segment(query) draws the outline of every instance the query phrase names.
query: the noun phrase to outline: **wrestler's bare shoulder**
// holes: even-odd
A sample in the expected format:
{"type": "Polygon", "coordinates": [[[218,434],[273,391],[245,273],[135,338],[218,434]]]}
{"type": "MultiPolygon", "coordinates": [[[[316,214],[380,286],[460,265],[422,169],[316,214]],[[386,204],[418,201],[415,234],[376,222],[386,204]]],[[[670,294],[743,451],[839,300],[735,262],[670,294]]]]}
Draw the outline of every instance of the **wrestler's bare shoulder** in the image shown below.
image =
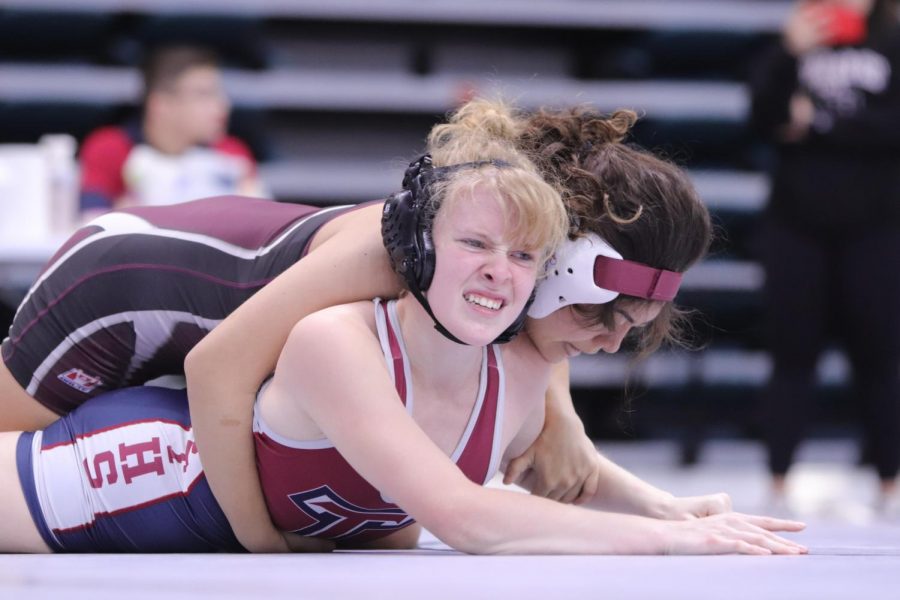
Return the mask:
{"type": "Polygon", "coordinates": [[[308,329],[314,329],[318,331],[330,328],[334,330],[357,331],[363,334],[368,331],[376,336],[377,330],[375,320],[375,307],[373,301],[365,300],[324,308],[306,317],[298,323],[299,329],[303,330],[302,324],[306,324],[308,329]]]}

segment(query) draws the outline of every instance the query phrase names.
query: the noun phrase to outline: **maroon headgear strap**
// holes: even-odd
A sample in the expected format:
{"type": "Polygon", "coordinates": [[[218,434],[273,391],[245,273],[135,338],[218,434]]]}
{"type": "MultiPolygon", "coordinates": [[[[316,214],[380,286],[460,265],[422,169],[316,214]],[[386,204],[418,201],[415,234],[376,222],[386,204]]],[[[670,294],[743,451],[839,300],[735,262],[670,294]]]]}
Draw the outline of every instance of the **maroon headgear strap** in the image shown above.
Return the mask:
{"type": "Polygon", "coordinates": [[[593,274],[595,284],[599,287],[627,295],[650,300],[670,301],[674,299],[683,278],[682,273],[659,269],[637,262],[597,255],[595,259],[593,274]]]}

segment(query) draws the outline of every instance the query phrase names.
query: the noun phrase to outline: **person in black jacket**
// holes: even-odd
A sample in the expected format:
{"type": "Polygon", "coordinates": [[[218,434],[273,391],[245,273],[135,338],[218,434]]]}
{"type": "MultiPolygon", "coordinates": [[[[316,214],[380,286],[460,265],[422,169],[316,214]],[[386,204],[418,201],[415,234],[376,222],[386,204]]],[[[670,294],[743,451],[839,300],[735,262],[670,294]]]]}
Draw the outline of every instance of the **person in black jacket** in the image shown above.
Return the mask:
{"type": "Polygon", "coordinates": [[[762,231],[760,253],[766,272],[768,342],[775,366],[761,404],[763,428],[776,501],[783,502],[786,476],[812,407],[817,358],[833,335],[841,341],[849,359],[864,425],[867,449],[881,479],[880,507],[898,506],[895,481],[900,465],[900,250],[900,33],[894,0],[799,0],[785,24],[780,41],[759,62],[753,76],[751,120],[755,129],[776,143],[777,153],[770,198],[762,231]]]}

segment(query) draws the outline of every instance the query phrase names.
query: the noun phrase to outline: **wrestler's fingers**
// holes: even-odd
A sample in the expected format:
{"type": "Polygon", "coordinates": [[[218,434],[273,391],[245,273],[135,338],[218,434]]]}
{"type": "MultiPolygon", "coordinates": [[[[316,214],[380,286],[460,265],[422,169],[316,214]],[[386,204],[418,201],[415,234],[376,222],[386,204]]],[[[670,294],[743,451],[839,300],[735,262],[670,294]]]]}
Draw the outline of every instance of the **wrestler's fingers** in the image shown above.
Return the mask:
{"type": "Polygon", "coordinates": [[[595,470],[586,479],[582,487],[579,496],[573,501],[577,505],[582,505],[591,501],[598,492],[600,477],[599,470],[595,470]]]}
{"type": "Polygon", "coordinates": [[[534,464],[534,451],[530,449],[518,457],[510,461],[504,474],[503,483],[507,485],[515,484],[519,484],[524,475],[534,464]]]}
{"type": "Polygon", "coordinates": [[[799,521],[754,515],[750,515],[739,513],[733,513],[744,521],[768,531],[785,531],[794,532],[801,531],[807,527],[805,523],[799,521]]]}
{"type": "Polygon", "coordinates": [[[730,546],[729,550],[733,553],[755,555],[771,555],[772,551],[767,548],[742,540],[734,540],[730,546]]]}
{"type": "Polygon", "coordinates": [[[768,540],[768,542],[779,547],[787,547],[796,549],[798,553],[804,553],[808,552],[807,547],[802,544],[778,535],[771,531],[747,522],[742,522],[736,525],[739,530],[747,532],[750,535],[756,536],[768,540]]]}
{"type": "Polygon", "coordinates": [[[757,546],[765,548],[774,554],[780,554],[797,555],[806,553],[806,548],[795,543],[780,537],[761,533],[747,533],[743,536],[743,540],[757,546]]]}
{"type": "Polygon", "coordinates": [[[561,496],[559,501],[566,504],[570,504],[574,502],[580,496],[582,492],[583,486],[579,484],[569,487],[561,496]]]}

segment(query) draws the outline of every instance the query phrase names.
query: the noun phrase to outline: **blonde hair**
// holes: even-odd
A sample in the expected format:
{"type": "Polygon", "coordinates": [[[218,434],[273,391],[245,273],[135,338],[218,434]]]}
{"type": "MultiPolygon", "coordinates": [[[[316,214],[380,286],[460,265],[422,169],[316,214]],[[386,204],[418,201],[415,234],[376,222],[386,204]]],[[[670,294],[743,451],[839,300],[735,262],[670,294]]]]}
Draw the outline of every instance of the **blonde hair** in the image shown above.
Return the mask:
{"type": "Polygon", "coordinates": [[[432,214],[445,202],[451,201],[463,194],[470,196],[477,190],[484,191],[498,199],[505,221],[511,228],[511,239],[529,249],[542,252],[541,259],[547,259],[565,238],[569,227],[569,220],[558,189],[545,181],[527,154],[517,147],[525,122],[506,103],[477,99],[467,103],[449,115],[448,122],[434,127],[429,134],[427,148],[436,167],[442,167],[482,161],[495,161],[454,171],[433,184],[431,194],[433,203],[432,214]]]}

